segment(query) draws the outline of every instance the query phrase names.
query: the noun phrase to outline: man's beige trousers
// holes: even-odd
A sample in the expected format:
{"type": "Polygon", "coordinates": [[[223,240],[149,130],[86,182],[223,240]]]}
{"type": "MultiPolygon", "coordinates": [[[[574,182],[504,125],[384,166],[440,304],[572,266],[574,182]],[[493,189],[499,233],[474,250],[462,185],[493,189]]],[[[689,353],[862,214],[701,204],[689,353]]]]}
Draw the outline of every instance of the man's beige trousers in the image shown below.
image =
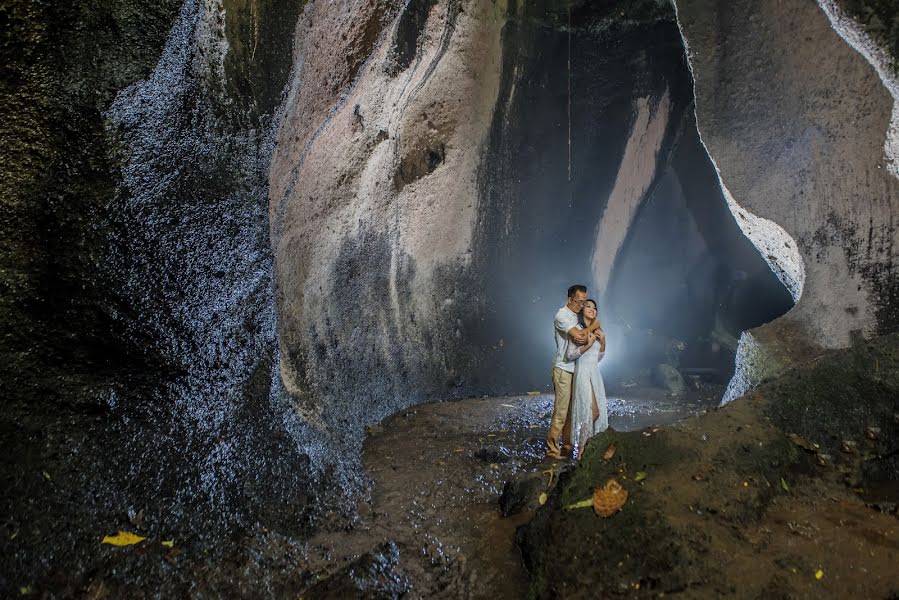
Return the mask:
{"type": "Polygon", "coordinates": [[[555,394],[553,415],[546,441],[548,454],[561,454],[561,447],[559,441],[560,433],[562,437],[562,444],[567,443],[570,436],[568,416],[571,397],[573,374],[555,366],[552,370],[552,380],[555,394]]]}

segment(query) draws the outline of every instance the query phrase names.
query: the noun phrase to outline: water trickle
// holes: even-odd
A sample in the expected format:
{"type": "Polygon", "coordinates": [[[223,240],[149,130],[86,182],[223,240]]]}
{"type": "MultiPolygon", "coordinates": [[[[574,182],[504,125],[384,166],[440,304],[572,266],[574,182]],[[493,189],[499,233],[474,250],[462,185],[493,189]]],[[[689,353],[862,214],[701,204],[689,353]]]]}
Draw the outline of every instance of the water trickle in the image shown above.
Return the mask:
{"type": "MultiPolygon", "coordinates": [[[[110,276],[120,283],[121,304],[132,308],[119,314],[137,340],[148,340],[148,353],[159,357],[168,375],[145,383],[146,395],[124,389],[118,396],[130,397],[132,411],[155,417],[156,434],[137,434],[130,442],[134,455],[146,454],[148,446],[159,452],[161,462],[178,461],[181,476],[174,483],[180,509],[190,512],[199,494],[213,508],[233,508],[246,499],[245,480],[282,479],[273,490],[259,484],[259,493],[291,495],[319,470],[328,455],[325,442],[296,416],[291,397],[280,387],[267,215],[268,169],[273,143],[272,131],[234,125],[234,104],[228,97],[223,63],[228,50],[220,1],[185,0],[153,75],[120,92],[106,115],[123,148],[122,180],[111,217],[116,235],[111,251],[110,276]],[[192,458],[174,458],[176,452],[192,458]]],[[[172,476],[164,469],[150,475],[161,483],[172,476]]]]}

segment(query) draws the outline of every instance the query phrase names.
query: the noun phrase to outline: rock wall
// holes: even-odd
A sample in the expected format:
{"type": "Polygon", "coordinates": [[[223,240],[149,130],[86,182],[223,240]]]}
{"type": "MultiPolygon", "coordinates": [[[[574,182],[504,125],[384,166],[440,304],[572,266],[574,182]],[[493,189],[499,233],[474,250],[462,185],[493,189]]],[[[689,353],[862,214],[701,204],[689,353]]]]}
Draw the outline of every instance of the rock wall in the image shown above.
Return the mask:
{"type": "MultiPolygon", "coordinates": [[[[698,216],[705,249],[714,248],[724,272],[740,272],[763,293],[781,297],[780,285],[725,211],[725,222],[707,217],[724,198],[702,169],[712,165],[693,137],[692,86],[672,8],[665,1],[624,2],[608,5],[548,1],[532,3],[413,2],[398,10],[378,3],[351,3],[338,10],[310,3],[298,28],[293,72],[270,174],[270,202],[282,379],[306,418],[332,433],[338,442],[359,443],[349,431],[414,402],[457,395],[545,388],[551,340],[547,323],[573,281],[585,282],[599,295],[604,294],[632,224],[664,174],[680,179],[689,210],[698,216]]],[[[610,318],[634,298],[621,293],[602,308],[610,318]]],[[[699,268],[691,285],[709,285],[720,274],[699,268]]],[[[705,303],[688,318],[707,321],[705,303]]],[[[711,299],[713,323],[720,299],[716,288],[711,299]]],[[[673,305],[683,306],[689,293],[681,288],[673,305]]],[[[636,339],[622,328],[619,340],[636,339]]]]}
{"type": "Polygon", "coordinates": [[[894,101],[871,64],[840,37],[819,5],[808,2],[726,2],[682,0],[677,2],[679,20],[688,48],[696,89],[697,121],[702,138],[734,200],[747,212],[777,223],[795,240],[805,268],[804,288],[796,307],[779,320],[754,333],[780,357],[775,363],[806,356],[817,348],[845,347],[854,331],[866,336],[893,332],[898,328],[895,267],[897,231],[892,220],[899,201],[897,182],[884,151],[894,101]]]}
{"type": "Polygon", "coordinates": [[[290,85],[270,173],[272,242],[276,258],[277,299],[282,378],[287,389],[307,400],[300,405],[305,417],[332,430],[338,443],[359,444],[356,429],[416,400],[452,387],[460,377],[465,358],[457,351],[470,307],[464,305],[466,268],[470,261],[472,231],[477,203],[477,169],[496,101],[501,58],[500,31],[505,21],[505,5],[481,0],[433,2],[414,0],[400,9],[390,3],[350,2],[338,9],[323,3],[310,4],[303,15],[295,44],[295,72],[290,85]]]}
{"type": "MultiPolygon", "coordinates": [[[[3,96],[15,110],[4,124],[3,219],[3,382],[9,392],[0,411],[4,527],[0,595],[9,596],[32,584],[42,590],[54,572],[71,574],[54,586],[61,596],[81,595],[103,554],[97,550],[101,536],[120,529],[197,541],[220,540],[223,533],[264,526],[294,535],[310,531],[317,516],[316,489],[326,468],[334,488],[342,481],[333,456],[315,431],[297,415],[278,378],[267,207],[268,169],[278,108],[291,66],[292,39],[301,4],[277,1],[187,1],[182,4],[122,2],[72,7],[11,5],[5,35],[3,96]]],[[[153,577],[185,592],[193,582],[161,575],[162,560],[148,567],[134,554],[116,570],[134,584],[153,577]]]]}

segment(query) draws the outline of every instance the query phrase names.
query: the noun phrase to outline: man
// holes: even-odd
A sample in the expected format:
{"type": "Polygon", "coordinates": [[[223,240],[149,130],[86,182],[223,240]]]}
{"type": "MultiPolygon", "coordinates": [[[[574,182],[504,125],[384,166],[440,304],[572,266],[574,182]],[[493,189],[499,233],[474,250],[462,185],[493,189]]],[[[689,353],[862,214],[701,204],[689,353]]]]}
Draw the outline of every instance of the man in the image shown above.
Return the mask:
{"type": "Polygon", "coordinates": [[[573,285],[568,290],[568,302],[558,310],[554,319],[554,333],[557,349],[553,362],[552,379],[555,397],[553,414],[546,442],[547,446],[547,456],[554,459],[563,459],[563,448],[570,447],[570,425],[567,418],[571,399],[574,362],[566,360],[566,347],[570,338],[578,344],[587,344],[589,334],[595,331],[595,336],[605,338],[597,318],[588,329],[578,329],[578,316],[582,311],[587,299],[587,288],[582,285],[573,285]],[[559,440],[560,434],[562,438],[561,446],[559,440]]]}

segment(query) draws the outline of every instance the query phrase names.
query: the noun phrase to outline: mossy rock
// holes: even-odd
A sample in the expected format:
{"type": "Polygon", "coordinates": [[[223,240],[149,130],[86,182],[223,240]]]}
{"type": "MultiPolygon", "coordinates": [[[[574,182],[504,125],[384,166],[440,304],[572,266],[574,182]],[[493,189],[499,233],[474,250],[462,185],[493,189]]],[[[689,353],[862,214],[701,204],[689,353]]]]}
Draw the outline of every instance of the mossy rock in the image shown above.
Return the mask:
{"type": "Polygon", "coordinates": [[[798,434],[821,447],[821,452],[838,456],[843,441],[856,442],[860,452],[869,454],[866,468],[869,472],[878,471],[878,478],[899,480],[899,463],[895,455],[899,445],[899,424],[896,416],[899,411],[899,335],[895,334],[860,343],[848,349],[824,354],[807,366],[792,369],[780,377],[760,387],[758,392],[768,399],[766,413],[775,425],[784,431],[798,434]],[[870,426],[880,430],[876,440],[866,440],[865,433],[870,426]]]}
{"type": "Polygon", "coordinates": [[[722,407],[670,427],[629,433],[606,432],[589,440],[580,463],[566,471],[532,522],[519,530],[518,540],[531,576],[531,597],[593,598],[620,595],[642,598],[687,591],[695,598],[743,592],[770,597],[771,585],[781,585],[784,597],[795,597],[805,584],[795,579],[780,581],[776,570],[797,562],[793,542],[781,547],[780,555],[769,555],[764,541],[774,528],[787,526],[784,515],[800,514],[823,499],[829,511],[867,509],[846,481],[894,483],[897,479],[896,458],[899,405],[899,334],[858,343],[851,348],[825,352],[761,386],[757,390],[722,407]],[[565,508],[592,496],[593,488],[614,477],[630,494],[621,511],[608,518],[597,517],[591,508],[565,508]],[[787,436],[792,432],[819,446],[818,453],[832,453],[836,464],[818,465],[814,447],[802,448],[787,436]],[[748,592],[746,577],[736,571],[753,564],[762,576],[775,575],[769,583],[753,578],[748,592]],[[838,451],[843,438],[856,441],[858,451],[848,456],[838,451]],[[601,459],[611,442],[618,448],[610,461],[601,459]],[[877,440],[864,437],[867,427],[878,427],[877,440]],[[633,481],[637,471],[649,473],[645,482],[633,481]]]}
{"type": "Polygon", "coordinates": [[[664,469],[687,457],[684,451],[671,444],[664,433],[645,438],[640,432],[621,433],[609,431],[590,439],[582,459],[575,468],[564,472],[546,504],[531,523],[519,529],[518,540],[532,578],[531,596],[535,598],[563,597],[570,598],[596,598],[625,593],[655,595],[660,591],[684,589],[690,580],[695,551],[702,546],[702,540],[684,535],[669,524],[664,515],[664,505],[657,497],[647,492],[633,477],[640,470],[652,472],[664,469]],[[593,488],[612,478],[618,480],[629,493],[627,502],[619,512],[608,518],[597,517],[592,508],[566,508],[572,504],[592,497],[593,488]],[[606,461],[601,457],[612,442],[617,448],[613,459],[606,461]]]}

